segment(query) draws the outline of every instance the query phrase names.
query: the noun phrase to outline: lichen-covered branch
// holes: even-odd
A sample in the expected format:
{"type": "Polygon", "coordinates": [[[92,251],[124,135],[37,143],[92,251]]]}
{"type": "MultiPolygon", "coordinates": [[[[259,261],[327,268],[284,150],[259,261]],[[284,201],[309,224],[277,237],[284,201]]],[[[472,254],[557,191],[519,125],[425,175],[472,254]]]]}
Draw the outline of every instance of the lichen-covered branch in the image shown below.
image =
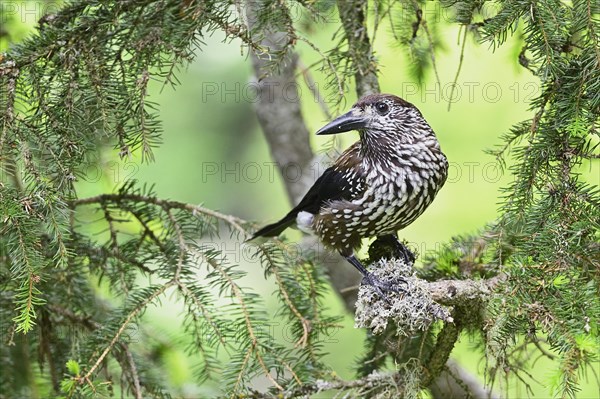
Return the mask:
{"type": "Polygon", "coordinates": [[[468,305],[470,301],[479,301],[488,298],[493,292],[493,290],[507,277],[504,275],[499,275],[490,279],[474,280],[470,279],[466,280],[442,280],[427,283],[427,288],[433,300],[438,303],[449,306],[460,305],[468,305]]]}
{"type": "MultiPolygon", "coordinates": [[[[419,349],[420,369],[418,385],[422,388],[427,388],[439,379],[446,380],[451,377],[447,363],[463,328],[473,324],[473,320],[479,320],[485,304],[491,297],[494,290],[504,278],[500,275],[489,279],[477,280],[444,280],[428,282],[413,275],[412,265],[402,260],[389,260],[383,259],[371,265],[371,272],[380,280],[397,287],[398,292],[392,291],[385,293],[386,297],[382,298],[371,286],[363,285],[359,289],[355,321],[357,327],[367,328],[375,335],[382,335],[393,341],[394,336],[407,337],[403,344],[386,346],[375,350],[379,351],[381,356],[390,356],[396,360],[405,358],[403,353],[419,340],[409,339],[431,333],[431,325],[438,320],[443,323],[443,327],[434,337],[435,343],[430,350],[423,352],[419,349]]],[[[443,388],[449,390],[457,388],[462,384],[445,384],[443,388]]],[[[445,390],[445,396],[451,396],[456,394],[445,390]]],[[[437,386],[439,393],[443,386],[437,386]]]]}

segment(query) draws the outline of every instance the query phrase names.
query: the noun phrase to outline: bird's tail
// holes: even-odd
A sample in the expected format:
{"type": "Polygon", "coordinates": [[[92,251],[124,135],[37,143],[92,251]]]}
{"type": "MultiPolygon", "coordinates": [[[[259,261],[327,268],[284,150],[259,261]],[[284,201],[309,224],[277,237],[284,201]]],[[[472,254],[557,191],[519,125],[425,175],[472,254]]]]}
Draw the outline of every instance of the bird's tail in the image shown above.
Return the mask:
{"type": "Polygon", "coordinates": [[[295,219],[295,215],[290,213],[283,218],[279,221],[268,225],[255,232],[252,237],[246,241],[251,241],[259,237],[273,237],[277,236],[282,233],[285,229],[289,227],[294,223],[295,219]]]}

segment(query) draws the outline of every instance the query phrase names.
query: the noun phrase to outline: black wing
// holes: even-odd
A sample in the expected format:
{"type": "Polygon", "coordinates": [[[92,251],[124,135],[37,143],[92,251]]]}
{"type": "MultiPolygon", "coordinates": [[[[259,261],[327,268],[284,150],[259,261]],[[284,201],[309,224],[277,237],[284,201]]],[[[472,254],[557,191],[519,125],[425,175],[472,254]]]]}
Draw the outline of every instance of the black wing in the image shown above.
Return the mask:
{"type": "Polygon", "coordinates": [[[304,211],[313,214],[317,214],[323,205],[331,201],[340,200],[350,200],[357,197],[357,193],[362,191],[363,187],[362,176],[359,176],[357,168],[342,170],[335,166],[329,168],[319,177],[300,202],[300,203],[278,222],[268,225],[257,231],[250,240],[260,236],[269,237],[276,236],[292,225],[296,220],[298,213],[304,211]]]}

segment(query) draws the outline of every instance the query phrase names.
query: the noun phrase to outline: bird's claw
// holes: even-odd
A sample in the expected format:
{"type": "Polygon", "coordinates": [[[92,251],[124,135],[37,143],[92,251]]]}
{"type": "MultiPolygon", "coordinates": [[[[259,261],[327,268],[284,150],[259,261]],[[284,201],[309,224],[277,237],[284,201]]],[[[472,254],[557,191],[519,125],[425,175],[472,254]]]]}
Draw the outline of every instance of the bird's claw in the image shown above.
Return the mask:
{"type": "Polygon", "coordinates": [[[367,273],[364,277],[362,283],[365,284],[370,285],[381,298],[389,302],[385,293],[388,292],[403,293],[407,291],[399,286],[402,283],[408,285],[407,281],[403,278],[399,278],[392,282],[382,281],[372,273],[367,273]]]}
{"type": "Polygon", "coordinates": [[[398,252],[407,264],[414,264],[414,263],[416,259],[414,253],[404,244],[396,239],[396,248],[398,252]]]}
{"type": "Polygon", "coordinates": [[[414,264],[415,260],[415,256],[406,246],[402,245],[402,249],[401,252],[402,256],[404,259],[405,263],[414,264]]]}

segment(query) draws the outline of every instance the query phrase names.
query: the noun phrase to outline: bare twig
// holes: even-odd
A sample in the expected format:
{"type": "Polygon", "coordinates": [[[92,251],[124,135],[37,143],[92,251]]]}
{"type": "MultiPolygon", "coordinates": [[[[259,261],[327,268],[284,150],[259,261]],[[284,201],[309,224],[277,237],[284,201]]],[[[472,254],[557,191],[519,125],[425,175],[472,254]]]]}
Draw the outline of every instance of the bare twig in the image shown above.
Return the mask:
{"type": "Polygon", "coordinates": [[[127,361],[129,368],[129,373],[132,380],[133,384],[134,395],[136,399],[142,399],[142,392],[139,378],[136,365],[131,352],[129,349],[128,345],[122,345],[123,349],[125,352],[127,361]]]}
{"type": "Polygon", "coordinates": [[[341,77],[331,59],[324,53],[313,43],[307,39],[299,35],[298,40],[304,42],[316,52],[321,56],[322,60],[310,65],[306,69],[311,69],[315,65],[319,64],[322,62],[326,65],[330,72],[333,74],[337,88],[338,93],[337,94],[341,99],[344,94],[344,81],[343,77],[341,77]]]}
{"type": "Polygon", "coordinates": [[[84,327],[89,330],[99,329],[102,325],[100,323],[96,322],[89,317],[79,316],[69,309],[57,305],[51,304],[46,305],[50,311],[65,317],[75,323],[84,327]]]}
{"type": "Polygon", "coordinates": [[[464,25],[460,27],[465,30],[464,31],[462,39],[462,43],[460,52],[459,61],[454,79],[453,81],[450,95],[448,99],[448,111],[450,111],[455,89],[456,87],[463,63],[464,58],[465,46],[467,39],[468,27],[464,25]]]}
{"type": "Polygon", "coordinates": [[[327,104],[324,99],[319,90],[318,86],[315,82],[310,72],[309,68],[302,63],[301,60],[298,60],[298,66],[301,73],[307,85],[311,91],[314,97],[319,104],[323,112],[328,120],[332,119],[332,115],[327,104]]]}

